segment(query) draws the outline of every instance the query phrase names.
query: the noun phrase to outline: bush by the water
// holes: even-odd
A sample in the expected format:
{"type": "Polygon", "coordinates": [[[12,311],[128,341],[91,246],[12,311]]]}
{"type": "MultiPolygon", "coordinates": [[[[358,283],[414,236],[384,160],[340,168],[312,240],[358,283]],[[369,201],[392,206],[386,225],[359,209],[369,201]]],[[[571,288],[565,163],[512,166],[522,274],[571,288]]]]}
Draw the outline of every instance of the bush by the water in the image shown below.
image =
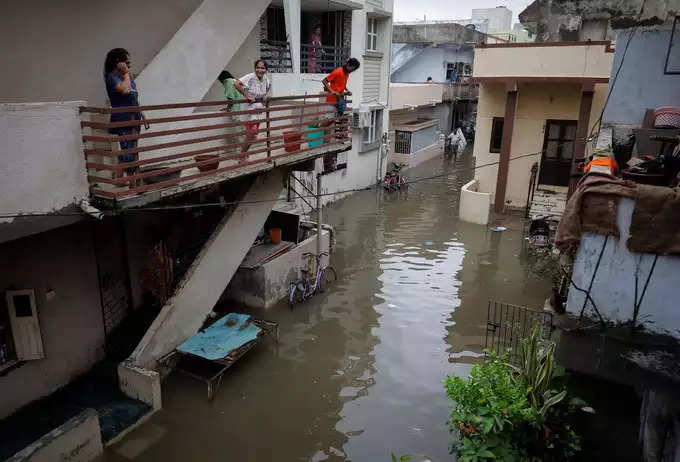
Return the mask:
{"type": "Polygon", "coordinates": [[[449,422],[451,429],[459,437],[451,449],[457,453],[459,462],[498,460],[509,462],[518,461],[563,461],[572,459],[580,450],[580,439],[568,423],[568,417],[577,408],[585,404],[577,398],[567,399],[567,392],[560,380],[563,373],[554,363],[554,343],[542,344],[538,330],[534,330],[530,336],[521,343],[520,360],[518,365],[507,363],[507,358],[494,355],[490,353],[486,361],[473,367],[466,380],[450,375],[445,381],[446,394],[454,401],[449,422]]]}

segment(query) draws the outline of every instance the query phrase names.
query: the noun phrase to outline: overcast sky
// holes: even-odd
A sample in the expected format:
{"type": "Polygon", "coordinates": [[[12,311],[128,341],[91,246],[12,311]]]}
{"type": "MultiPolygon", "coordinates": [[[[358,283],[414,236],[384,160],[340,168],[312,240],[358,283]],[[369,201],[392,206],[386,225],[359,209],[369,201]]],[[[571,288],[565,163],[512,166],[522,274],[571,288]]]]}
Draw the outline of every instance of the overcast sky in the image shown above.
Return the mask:
{"type": "Polygon", "coordinates": [[[498,6],[506,6],[514,13],[513,24],[517,21],[518,14],[522,11],[530,4],[532,0],[394,0],[394,21],[412,21],[417,19],[422,20],[425,14],[428,19],[436,20],[453,19],[463,19],[471,17],[471,10],[474,8],[492,8],[498,6]]]}

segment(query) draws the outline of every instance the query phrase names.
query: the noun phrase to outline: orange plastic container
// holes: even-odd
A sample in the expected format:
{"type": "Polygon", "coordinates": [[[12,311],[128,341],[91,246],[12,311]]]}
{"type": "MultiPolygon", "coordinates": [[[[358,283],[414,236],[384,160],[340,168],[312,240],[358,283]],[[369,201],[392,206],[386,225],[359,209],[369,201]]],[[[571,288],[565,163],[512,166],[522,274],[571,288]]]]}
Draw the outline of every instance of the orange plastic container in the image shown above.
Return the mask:
{"type": "Polygon", "coordinates": [[[281,242],[282,238],[282,232],[281,228],[271,228],[269,231],[269,236],[272,243],[273,244],[278,244],[281,242]]]}

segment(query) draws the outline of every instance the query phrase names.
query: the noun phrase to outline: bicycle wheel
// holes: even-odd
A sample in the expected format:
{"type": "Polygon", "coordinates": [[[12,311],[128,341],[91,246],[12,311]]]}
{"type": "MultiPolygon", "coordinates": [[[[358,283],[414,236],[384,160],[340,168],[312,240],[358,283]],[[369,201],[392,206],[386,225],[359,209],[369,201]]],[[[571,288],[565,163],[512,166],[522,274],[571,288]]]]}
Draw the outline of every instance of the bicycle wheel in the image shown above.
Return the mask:
{"type": "Polygon", "coordinates": [[[297,286],[295,283],[291,283],[289,287],[289,306],[291,310],[293,309],[295,304],[297,300],[297,293],[296,295],[297,290],[297,286]]]}
{"type": "Polygon", "coordinates": [[[337,274],[333,267],[328,266],[323,269],[323,273],[321,276],[319,283],[319,291],[323,293],[333,283],[337,281],[337,274]]]}
{"type": "Polygon", "coordinates": [[[295,304],[298,304],[304,301],[304,298],[306,289],[306,285],[301,281],[297,281],[294,283],[290,284],[289,289],[289,305],[292,311],[295,304]]]}

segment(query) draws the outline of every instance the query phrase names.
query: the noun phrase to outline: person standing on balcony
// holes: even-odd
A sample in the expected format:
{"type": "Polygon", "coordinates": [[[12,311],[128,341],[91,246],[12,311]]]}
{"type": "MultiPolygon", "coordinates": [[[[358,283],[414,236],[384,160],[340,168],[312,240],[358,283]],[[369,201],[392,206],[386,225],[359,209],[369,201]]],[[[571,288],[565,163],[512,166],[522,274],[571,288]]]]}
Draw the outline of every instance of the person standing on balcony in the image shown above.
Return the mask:
{"type": "Polygon", "coordinates": [[[311,48],[309,49],[308,62],[308,73],[317,73],[321,72],[321,63],[323,52],[321,38],[321,26],[315,26],[310,36],[310,42],[311,48]]]}
{"type": "MultiPolygon", "coordinates": [[[[107,94],[112,108],[139,106],[139,97],[136,85],[131,74],[131,61],[129,52],[122,48],[115,48],[107,52],[104,69],[104,76],[107,94]]],[[[145,128],[149,130],[149,125],[146,121],[146,116],[141,112],[120,112],[111,114],[110,121],[115,122],[135,121],[142,120],[145,128]]],[[[140,126],[118,127],[109,129],[109,133],[115,134],[119,136],[136,135],[140,130],[140,126]]],[[[138,153],[126,153],[117,156],[120,163],[137,161],[139,157],[138,153]]],[[[134,149],[137,145],[137,139],[119,141],[121,150],[134,149]]],[[[139,170],[137,166],[125,168],[124,172],[128,175],[133,175],[139,170]]],[[[131,187],[136,186],[131,183],[131,187]]]]}
{"type": "MultiPolygon", "coordinates": [[[[227,105],[222,110],[227,112],[240,111],[240,104],[234,102],[242,99],[242,95],[238,91],[235,84],[236,80],[230,72],[223,70],[218,77],[218,81],[222,84],[227,105]]],[[[238,144],[242,142],[242,135],[225,140],[226,144],[234,143],[238,144]]],[[[237,115],[228,116],[228,123],[239,122],[241,118],[237,115]]],[[[227,129],[228,134],[235,133],[240,131],[241,127],[232,127],[227,129]]],[[[227,149],[227,151],[231,151],[231,149],[227,149]]]]}
{"type": "MultiPolygon", "coordinates": [[[[262,59],[257,59],[254,64],[254,72],[248,74],[235,81],[235,89],[249,102],[245,105],[244,110],[251,110],[264,109],[268,99],[271,94],[271,84],[267,74],[267,63],[262,59]]],[[[246,124],[246,142],[251,141],[251,143],[243,145],[242,151],[243,157],[252,144],[252,140],[256,140],[260,122],[263,116],[262,112],[256,113],[244,116],[244,120],[250,120],[250,123],[246,124]]]]}
{"type": "MultiPolygon", "coordinates": [[[[326,102],[336,110],[336,114],[331,114],[331,119],[344,115],[347,107],[345,96],[351,96],[351,92],[347,91],[347,82],[351,73],[360,68],[360,62],[355,58],[351,58],[342,66],[337,68],[324,78],[322,82],[324,89],[327,95],[326,102]]],[[[329,127],[334,120],[328,120],[321,123],[320,127],[325,128],[329,127]]],[[[325,130],[325,136],[328,136],[328,130],[325,130]]]]}

